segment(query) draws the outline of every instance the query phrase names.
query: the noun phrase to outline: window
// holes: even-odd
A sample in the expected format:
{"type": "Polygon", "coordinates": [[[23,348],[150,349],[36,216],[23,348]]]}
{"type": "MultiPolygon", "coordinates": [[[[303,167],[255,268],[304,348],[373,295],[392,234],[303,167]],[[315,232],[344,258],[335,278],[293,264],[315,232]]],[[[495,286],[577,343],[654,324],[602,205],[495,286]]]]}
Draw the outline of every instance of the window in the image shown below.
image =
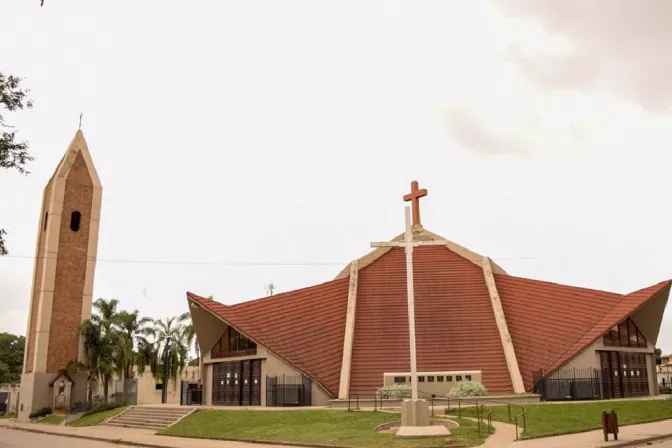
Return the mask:
{"type": "Polygon", "coordinates": [[[456,377],[456,381],[458,382],[462,381],[462,377],[461,375],[457,375],[456,377]]]}
{"type": "Polygon", "coordinates": [[[46,231],[48,223],[48,212],[45,213],[45,214],[43,226],[43,231],[46,231]]]}
{"type": "Polygon", "coordinates": [[[406,381],[406,377],[402,376],[397,376],[395,377],[394,378],[394,383],[405,383],[406,381]]]}
{"type": "Polygon", "coordinates": [[[418,378],[418,382],[423,382],[425,381],[425,377],[423,376],[419,376],[418,378]]]}
{"type": "Polygon", "coordinates": [[[161,383],[156,383],[155,386],[155,390],[163,390],[163,384],[161,383]]]}
{"type": "Polygon", "coordinates": [[[217,342],[213,346],[211,349],[211,358],[222,358],[244,356],[256,355],[257,351],[257,347],[256,343],[245,336],[237,332],[234,328],[228,327],[217,342]]]}
{"type": "Polygon", "coordinates": [[[444,380],[444,376],[437,376],[437,382],[443,382],[444,380]]]}
{"type": "Polygon", "coordinates": [[[471,381],[472,379],[471,375],[466,375],[466,381],[471,381]]]}
{"type": "Polygon", "coordinates": [[[448,382],[452,382],[453,380],[453,379],[452,375],[448,375],[447,377],[446,375],[446,381],[448,382]]]}
{"type": "Polygon", "coordinates": [[[77,211],[73,211],[71,215],[70,229],[75,232],[79,231],[81,218],[81,213],[77,211]]]}
{"type": "Polygon", "coordinates": [[[427,379],[428,382],[433,382],[435,381],[435,377],[433,376],[428,376],[427,379]]]}
{"type": "Polygon", "coordinates": [[[634,322],[629,318],[628,318],[612,328],[609,332],[604,335],[603,340],[604,345],[608,347],[634,347],[645,348],[647,347],[647,343],[646,339],[639,330],[634,322]]]}

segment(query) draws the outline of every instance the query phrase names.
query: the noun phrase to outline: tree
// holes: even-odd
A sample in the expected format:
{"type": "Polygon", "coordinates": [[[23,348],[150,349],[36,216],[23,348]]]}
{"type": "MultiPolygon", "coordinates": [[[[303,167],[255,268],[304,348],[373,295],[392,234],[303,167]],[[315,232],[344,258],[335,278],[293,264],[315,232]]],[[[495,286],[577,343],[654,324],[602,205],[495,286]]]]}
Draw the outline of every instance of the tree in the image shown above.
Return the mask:
{"type": "MultiPolygon", "coordinates": [[[[28,174],[25,168],[26,164],[34,159],[28,154],[28,142],[16,142],[16,133],[13,129],[10,133],[8,129],[12,128],[5,121],[0,108],[0,168],[9,169],[15,169],[22,174],[28,174]]],[[[0,104],[5,109],[10,112],[32,107],[32,102],[27,95],[29,91],[22,88],[20,78],[10,75],[7,76],[0,72],[0,104]]],[[[8,254],[3,237],[6,235],[6,231],[0,228],[0,256],[8,254]]]]}
{"type": "Polygon", "coordinates": [[[10,371],[8,365],[1,360],[0,361],[0,384],[5,384],[10,382],[10,371]]]}
{"type": "Polygon", "coordinates": [[[0,384],[6,383],[15,384],[19,382],[23,368],[23,363],[25,344],[25,337],[4,332],[6,333],[0,333],[0,360],[4,363],[7,368],[7,372],[4,380],[0,381],[0,384]]]}
{"type": "Polygon", "coordinates": [[[654,348],[655,357],[656,361],[656,365],[661,365],[662,363],[662,350],[659,348],[654,348]]]}
{"type": "MultiPolygon", "coordinates": [[[[138,351],[134,350],[146,341],[146,337],[153,335],[153,330],[150,326],[153,320],[147,317],[140,318],[138,309],[132,312],[122,311],[114,317],[115,323],[119,333],[120,339],[117,370],[123,378],[124,390],[124,396],[127,401],[130,393],[130,381],[133,377],[133,368],[139,361],[138,351]]],[[[142,371],[144,374],[144,365],[142,371]]]]}
{"type": "Polygon", "coordinates": [[[154,337],[153,343],[147,340],[142,342],[141,349],[143,353],[144,361],[149,362],[153,376],[161,380],[163,385],[162,398],[162,402],[166,403],[168,379],[172,379],[176,381],[179,375],[187,364],[188,360],[189,347],[188,332],[181,318],[182,316],[166,318],[163,320],[155,320],[154,337]]]}

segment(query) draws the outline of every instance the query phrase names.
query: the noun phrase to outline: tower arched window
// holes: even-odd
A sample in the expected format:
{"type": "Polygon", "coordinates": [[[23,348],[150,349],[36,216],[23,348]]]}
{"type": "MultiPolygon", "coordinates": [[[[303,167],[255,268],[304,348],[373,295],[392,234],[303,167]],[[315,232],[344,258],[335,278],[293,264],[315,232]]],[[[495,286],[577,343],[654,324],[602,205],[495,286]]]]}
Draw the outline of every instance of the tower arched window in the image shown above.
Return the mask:
{"type": "Polygon", "coordinates": [[[81,218],[81,213],[78,211],[73,211],[71,215],[70,229],[75,232],[79,230],[81,218]]]}
{"type": "Polygon", "coordinates": [[[48,222],[48,212],[45,213],[45,214],[43,226],[43,231],[46,231],[48,222]]]}

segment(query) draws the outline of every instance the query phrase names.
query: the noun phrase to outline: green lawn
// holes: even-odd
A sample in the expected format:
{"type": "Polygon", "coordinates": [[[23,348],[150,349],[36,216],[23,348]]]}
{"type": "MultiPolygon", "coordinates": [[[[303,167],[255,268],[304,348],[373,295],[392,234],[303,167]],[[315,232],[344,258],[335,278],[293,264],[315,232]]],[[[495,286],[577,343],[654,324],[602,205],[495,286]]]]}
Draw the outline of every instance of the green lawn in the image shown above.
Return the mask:
{"type": "Polygon", "coordinates": [[[60,424],[65,420],[65,416],[61,415],[49,415],[39,421],[39,423],[55,425],[59,425],[60,424]]]}
{"type": "Polygon", "coordinates": [[[90,415],[84,416],[68,424],[68,426],[80,427],[97,425],[103,422],[103,421],[124,411],[128,408],[126,407],[120,407],[114,409],[96,413],[90,415]]]}
{"type": "MultiPolygon", "coordinates": [[[[354,447],[445,447],[445,438],[405,440],[398,439],[392,434],[378,432],[374,429],[379,424],[400,420],[400,415],[395,413],[363,411],[351,412],[333,409],[329,410],[255,411],[222,411],[210,410],[198,411],[169,428],[160,433],[165,435],[197,438],[250,440],[272,442],[286,442],[349,446],[354,447]]],[[[452,430],[453,446],[477,446],[484,442],[486,433],[483,427],[483,437],[478,437],[476,423],[470,420],[459,419],[460,427],[452,430]]]]}
{"type": "MultiPolygon", "coordinates": [[[[672,419],[672,400],[634,400],[630,401],[599,401],[584,403],[557,403],[526,405],[526,430],[523,434],[523,438],[532,438],[580,432],[601,428],[601,415],[603,411],[615,410],[618,416],[619,425],[650,422],[667,419],[672,419]]],[[[507,406],[498,406],[492,405],[492,419],[498,421],[509,422],[507,406]]],[[[462,411],[462,416],[475,416],[475,409],[467,408],[462,411]]],[[[522,407],[512,405],[512,416],[520,412],[522,407]]],[[[518,425],[523,426],[520,420],[518,425]]]]}

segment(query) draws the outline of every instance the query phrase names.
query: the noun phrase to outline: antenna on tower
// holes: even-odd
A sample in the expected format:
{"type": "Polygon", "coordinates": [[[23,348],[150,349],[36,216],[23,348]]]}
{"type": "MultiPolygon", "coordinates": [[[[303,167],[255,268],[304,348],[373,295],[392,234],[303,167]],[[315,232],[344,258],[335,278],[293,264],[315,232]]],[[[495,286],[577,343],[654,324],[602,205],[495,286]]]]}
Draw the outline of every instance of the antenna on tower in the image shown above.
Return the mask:
{"type": "Polygon", "coordinates": [[[272,297],[275,286],[273,282],[268,283],[270,284],[265,285],[265,289],[267,290],[267,295],[272,297]]]}

